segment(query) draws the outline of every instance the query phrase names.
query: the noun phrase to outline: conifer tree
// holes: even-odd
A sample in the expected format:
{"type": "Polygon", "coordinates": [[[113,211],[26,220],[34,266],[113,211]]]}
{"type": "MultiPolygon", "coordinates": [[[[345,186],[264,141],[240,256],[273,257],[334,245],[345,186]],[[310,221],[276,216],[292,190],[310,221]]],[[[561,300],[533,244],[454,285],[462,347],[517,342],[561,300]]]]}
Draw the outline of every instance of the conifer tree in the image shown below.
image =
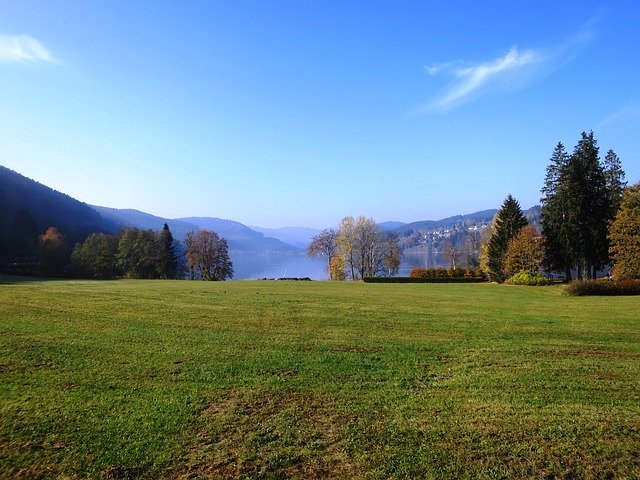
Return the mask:
{"type": "Polygon", "coordinates": [[[608,260],[608,247],[607,234],[608,224],[611,217],[610,197],[606,183],[604,170],[599,158],[599,148],[592,132],[587,133],[583,132],[582,137],[576,146],[571,158],[573,181],[577,188],[572,192],[576,199],[576,225],[579,234],[577,238],[579,247],[578,266],[579,275],[595,278],[597,269],[601,268],[608,260]]]}
{"type": "Polygon", "coordinates": [[[568,221],[569,213],[569,196],[570,192],[564,180],[569,161],[569,157],[563,144],[559,142],[555,147],[546,171],[545,181],[542,190],[542,199],[541,219],[543,234],[546,238],[545,261],[546,269],[550,271],[560,270],[565,272],[566,278],[570,278],[574,258],[573,245],[571,239],[575,232],[571,232],[571,225],[568,221]]]}
{"type": "Polygon", "coordinates": [[[173,236],[169,228],[167,223],[165,223],[158,239],[159,243],[160,251],[158,269],[160,278],[165,279],[172,279],[176,278],[177,262],[173,236]]]}
{"type": "Polygon", "coordinates": [[[595,278],[597,270],[603,267],[609,260],[609,242],[607,236],[608,226],[614,215],[624,186],[624,173],[619,160],[613,151],[608,152],[604,165],[600,162],[599,151],[593,132],[583,133],[571,156],[567,156],[563,146],[559,143],[553,153],[542,190],[542,218],[543,232],[547,240],[546,247],[546,263],[548,270],[564,270],[567,279],[571,279],[571,268],[577,268],[579,278],[586,276],[595,278]]]}
{"type": "Polygon", "coordinates": [[[625,173],[622,168],[621,161],[615,152],[611,149],[609,149],[604,159],[605,178],[610,197],[611,206],[614,217],[618,210],[622,201],[622,197],[627,185],[625,178],[625,173]]]}
{"type": "Polygon", "coordinates": [[[505,280],[505,274],[503,268],[505,256],[509,243],[528,222],[523,213],[518,202],[509,194],[503,203],[501,208],[496,215],[495,224],[495,229],[489,240],[487,247],[487,261],[489,270],[488,275],[493,280],[501,282],[505,280]]]}

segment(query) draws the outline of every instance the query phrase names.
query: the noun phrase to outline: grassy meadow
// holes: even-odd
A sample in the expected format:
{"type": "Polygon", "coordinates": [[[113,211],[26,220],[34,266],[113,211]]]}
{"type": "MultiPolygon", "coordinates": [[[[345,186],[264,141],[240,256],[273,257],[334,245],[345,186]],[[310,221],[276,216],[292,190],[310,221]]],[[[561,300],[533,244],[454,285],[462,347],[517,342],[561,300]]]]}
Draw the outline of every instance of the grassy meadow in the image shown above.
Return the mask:
{"type": "Polygon", "coordinates": [[[367,479],[454,478],[640,478],[640,300],[636,297],[566,297],[559,287],[522,287],[480,284],[387,284],[245,281],[220,283],[179,281],[37,281],[0,277],[0,478],[212,479],[343,478],[367,479]]]}

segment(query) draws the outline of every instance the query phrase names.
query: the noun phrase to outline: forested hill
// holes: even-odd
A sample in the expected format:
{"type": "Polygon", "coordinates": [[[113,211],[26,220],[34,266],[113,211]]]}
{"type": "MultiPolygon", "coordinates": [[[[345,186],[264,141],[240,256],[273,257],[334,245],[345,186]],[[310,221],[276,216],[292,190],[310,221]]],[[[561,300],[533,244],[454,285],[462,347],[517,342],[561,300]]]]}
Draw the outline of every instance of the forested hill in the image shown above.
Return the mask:
{"type": "Polygon", "coordinates": [[[103,220],[100,214],[86,204],[0,165],[0,256],[3,261],[15,256],[27,256],[35,253],[38,235],[44,233],[49,227],[54,226],[63,234],[70,245],[82,239],[92,232],[113,230],[114,225],[103,220]]]}
{"type": "MultiPolygon", "coordinates": [[[[457,215],[438,220],[433,220],[419,221],[400,225],[393,229],[397,234],[401,235],[405,232],[413,230],[420,231],[428,231],[466,229],[471,229],[475,227],[482,227],[490,224],[493,218],[498,211],[497,209],[489,209],[468,214],[457,215]]],[[[523,211],[529,222],[537,227],[539,223],[541,206],[537,205],[523,211]]]]}
{"type": "Polygon", "coordinates": [[[394,229],[398,234],[408,230],[431,231],[442,229],[447,229],[464,228],[476,226],[480,226],[489,224],[498,210],[496,209],[491,209],[463,215],[458,215],[438,220],[427,220],[414,222],[399,226],[394,229]]]}
{"type": "MultiPolygon", "coordinates": [[[[469,258],[478,257],[480,245],[484,231],[489,226],[498,210],[492,209],[468,214],[454,216],[434,221],[418,221],[399,226],[392,231],[398,236],[401,247],[405,253],[426,251],[427,245],[436,252],[444,252],[447,242],[456,250],[462,252],[469,258]]],[[[540,229],[540,206],[537,205],[523,211],[528,221],[538,229],[540,229]]]]}

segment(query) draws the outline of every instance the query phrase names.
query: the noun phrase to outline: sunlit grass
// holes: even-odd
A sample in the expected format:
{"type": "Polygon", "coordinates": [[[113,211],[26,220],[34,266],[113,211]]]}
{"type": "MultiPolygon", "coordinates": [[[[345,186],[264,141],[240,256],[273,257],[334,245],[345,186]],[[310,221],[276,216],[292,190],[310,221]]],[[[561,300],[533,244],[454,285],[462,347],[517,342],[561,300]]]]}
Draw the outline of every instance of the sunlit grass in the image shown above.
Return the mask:
{"type": "Polygon", "coordinates": [[[3,276],[0,294],[0,473],[3,478],[496,478],[635,478],[640,477],[640,302],[632,297],[565,297],[557,287],[536,288],[489,285],[381,284],[306,282],[204,282],[148,281],[79,282],[69,281],[8,283],[3,276]]]}

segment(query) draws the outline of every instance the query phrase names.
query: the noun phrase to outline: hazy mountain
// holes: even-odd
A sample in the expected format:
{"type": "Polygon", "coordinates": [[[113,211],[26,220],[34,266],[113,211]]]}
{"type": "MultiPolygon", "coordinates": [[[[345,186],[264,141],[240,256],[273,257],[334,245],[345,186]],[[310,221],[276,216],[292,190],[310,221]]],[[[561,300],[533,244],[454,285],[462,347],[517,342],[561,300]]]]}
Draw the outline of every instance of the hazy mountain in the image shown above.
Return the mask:
{"type": "Polygon", "coordinates": [[[272,252],[277,252],[295,254],[299,253],[298,248],[292,245],[286,243],[276,238],[269,237],[240,223],[235,221],[209,217],[188,217],[176,219],[196,225],[201,228],[213,230],[226,239],[231,250],[238,250],[260,254],[272,252]]]}
{"type": "Polygon", "coordinates": [[[230,250],[234,250],[257,253],[272,252],[297,252],[296,247],[284,243],[280,240],[268,237],[238,222],[211,217],[193,217],[170,219],[156,216],[133,209],[118,209],[95,206],[94,208],[104,217],[123,227],[131,227],[156,230],[162,230],[164,223],[167,223],[175,238],[182,241],[188,232],[203,229],[213,230],[228,241],[230,250]]]}
{"type": "Polygon", "coordinates": [[[286,243],[302,249],[306,249],[313,237],[321,232],[321,230],[305,227],[293,227],[271,228],[256,227],[252,226],[252,229],[270,237],[276,238],[286,243]]]}
{"type": "Polygon", "coordinates": [[[164,223],[167,223],[175,239],[183,240],[187,233],[199,229],[197,225],[183,221],[159,217],[151,214],[132,209],[117,209],[108,207],[96,206],[92,207],[105,218],[118,225],[119,228],[130,227],[160,231],[163,227],[164,223]]]}
{"type": "Polygon", "coordinates": [[[384,231],[391,231],[406,225],[406,223],[405,222],[393,221],[386,221],[384,222],[378,223],[378,226],[384,231]]]}

